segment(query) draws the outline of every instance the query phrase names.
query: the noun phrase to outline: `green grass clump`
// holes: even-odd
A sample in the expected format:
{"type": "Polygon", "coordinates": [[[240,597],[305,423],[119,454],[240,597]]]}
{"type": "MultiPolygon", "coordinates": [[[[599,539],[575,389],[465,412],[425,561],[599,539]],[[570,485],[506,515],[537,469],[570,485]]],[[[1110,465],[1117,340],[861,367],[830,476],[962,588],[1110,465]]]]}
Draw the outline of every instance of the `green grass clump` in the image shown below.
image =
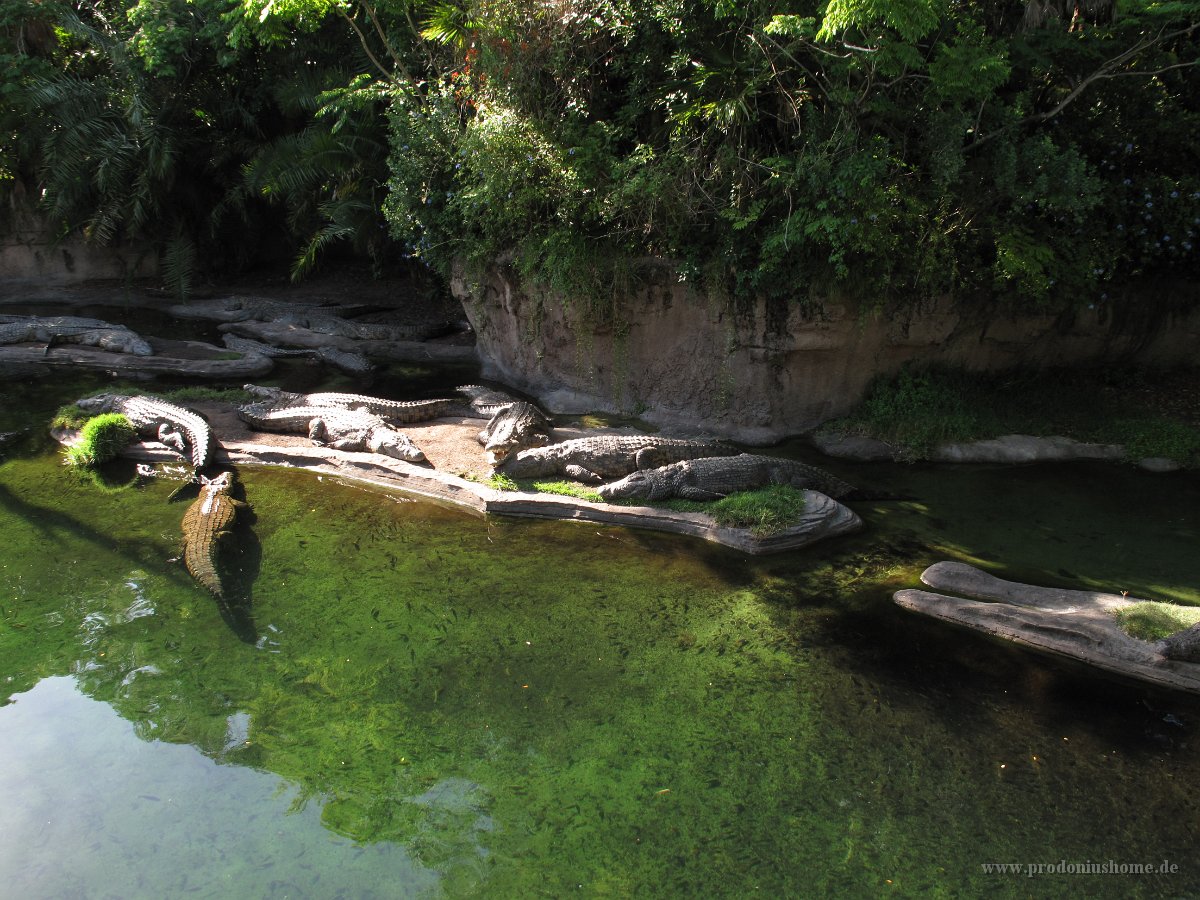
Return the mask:
{"type": "MultiPolygon", "coordinates": [[[[1147,407],[1144,393],[1155,384],[1155,375],[1136,370],[1018,370],[1000,373],[975,373],[943,367],[916,368],[908,365],[894,376],[877,379],[868,389],[861,404],[849,416],[825,424],[823,432],[864,435],[891,443],[910,459],[925,458],[937,444],[985,439],[1007,434],[1059,435],[1080,441],[1124,445],[1129,460],[1165,456],[1188,466],[1200,465],[1200,428],[1175,413],[1164,414],[1147,407]]],[[[1159,390],[1171,391],[1169,382],[1159,390]]]]}
{"type": "Polygon", "coordinates": [[[706,511],[715,519],[719,526],[733,528],[748,528],[755,537],[764,537],[778,533],[795,524],[803,513],[805,504],[802,492],[788,485],[771,485],[760,489],[732,494],[712,503],[706,511]]]}
{"type": "Polygon", "coordinates": [[[504,491],[516,491],[520,490],[519,484],[510,477],[500,472],[494,472],[483,482],[494,489],[504,491]]]}
{"type": "Polygon", "coordinates": [[[1200,460],[1200,428],[1183,423],[1164,419],[1128,419],[1115,422],[1114,426],[1119,438],[1118,442],[1124,444],[1127,458],[1135,461],[1149,457],[1163,457],[1175,460],[1185,465],[1194,464],[1200,460]]]}
{"type": "Polygon", "coordinates": [[[1154,601],[1144,601],[1117,611],[1115,615],[1122,630],[1134,638],[1149,641],[1155,641],[1190,627],[1200,621],[1200,607],[1189,607],[1154,601]]]}
{"type": "Polygon", "coordinates": [[[88,413],[72,403],[59,408],[50,424],[51,429],[60,430],[77,431],[81,429],[90,417],[88,413]]]}
{"type": "Polygon", "coordinates": [[[106,413],[91,418],[83,425],[79,442],[67,450],[66,460],[69,465],[81,468],[90,468],[116,457],[120,452],[136,435],[136,431],[125,416],[117,413],[106,413]]]}
{"type": "Polygon", "coordinates": [[[907,366],[893,379],[877,380],[868,391],[857,418],[869,433],[884,440],[904,446],[922,455],[939,443],[974,439],[985,430],[985,424],[973,403],[976,387],[971,378],[963,373],[937,369],[919,370],[907,366]]]}
{"type": "Polygon", "coordinates": [[[604,502],[603,498],[593,489],[572,481],[561,480],[557,481],[534,481],[529,485],[534,491],[572,497],[598,503],[604,502]]]}
{"type": "Polygon", "coordinates": [[[1191,607],[1155,601],[1145,601],[1120,610],[1115,613],[1118,623],[1125,632],[1133,637],[1145,640],[1157,640],[1190,627],[1200,621],[1200,607],[1191,607]]]}

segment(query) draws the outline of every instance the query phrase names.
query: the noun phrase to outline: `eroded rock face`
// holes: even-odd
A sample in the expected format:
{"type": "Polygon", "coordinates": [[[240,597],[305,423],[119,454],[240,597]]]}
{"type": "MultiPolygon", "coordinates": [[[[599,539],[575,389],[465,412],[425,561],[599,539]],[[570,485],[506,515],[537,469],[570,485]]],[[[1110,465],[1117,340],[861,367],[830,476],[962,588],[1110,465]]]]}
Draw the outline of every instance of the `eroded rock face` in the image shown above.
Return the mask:
{"type": "MultiPolygon", "coordinates": [[[[475,330],[485,376],[510,384],[538,398],[552,412],[568,413],[596,408],[636,415],[665,426],[693,427],[752,443],[768,443],[812,428],[853,408],[875,376],[895,372],[908,360],[945,363],[980,370],[996,370],[1021,365],[1062,365],[1117,358],[1135,359],[1141,363],[1181,364],[1189,362],[1200,337],[1200,304],[1191,304],[1192,313],[1166,314],[1157,330],[1134,332],[1116,325],[1104,309],[1077,311],[1068,315],[979,318],[971,307],[945,298],[911,306],[893,314],[862,312],[853,304],[826,298],[817,308],[769,309],[764,302],[739,314],[697,295],[663,266],[654,271],[647,286],[617,305],[618,327],[588,324],[580,302],[564,303],[560,297],[521,285],[514,274],[498,266],[478,285],[459,277],[452,285],[475,330]]],[[[1188,296],[1163,307],[1187,308],[1188,296]]],[[[1175,289],[1200,295],[1200,286],[1175,289]]]]}

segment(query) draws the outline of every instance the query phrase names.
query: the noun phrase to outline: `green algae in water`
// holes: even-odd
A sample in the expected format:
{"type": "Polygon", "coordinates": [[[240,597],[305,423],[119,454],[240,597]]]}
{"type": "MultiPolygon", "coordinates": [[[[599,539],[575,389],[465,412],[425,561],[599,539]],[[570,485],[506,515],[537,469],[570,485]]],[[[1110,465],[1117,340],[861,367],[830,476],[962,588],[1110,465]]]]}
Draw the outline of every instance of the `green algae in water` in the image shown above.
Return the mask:
{"type": "MultiPolygon", "coordinates": [[[[378,864],[355,869],[354,854],[390,848],[414,895],[526,896],[536,894],[741,896],[754,889],[777,895],[950,895],[1078,889],[1070,877],[1007,880],[981,871],[988,862],[1168,858],[1181,863],[1179,877],[1087,881],[1088,893],[1115,896],[1194,892],[1200,885],[1189,859],[1198,836],[1189,789],[1200,773],[1189,739],[1194,703],[1062,672],[1035,657],[957,634],[892,608],[890,592],[943,552],[915,530],[930,517],[909,506],[867,509],[875,532],[781,559],[751,561],[686,538],[593,526],[483,519],[284,470],[242,469],[261,554],[248,603],[258,640],[244,644],[222,621],[210,597],[170,562],[184,505],[165,502],[174,484],[152,482],[114,496],[88,491],[48,456],[0,464],[0,539],[4,539],[2,662],[9,692],[30,691],[46,677],[71,675],[80,691],[114,710],[133,727],[108,753],[114,760],[142,743],[174,745],[220,765],[199,767],[181,757],[151,777],[123,770],[106,795],[75,798],[77,817],[97,816],[134,841],[30,846],[2,866],[53,873],[66,888],[82,870],[103,893],[105,871],[143,871],[143,897],[198,884],[254,895],[329,896],[296,849],[343,873],[349,892],[389,894],[378,864]],[[213,828],[244,835],[245,853],[174,853],[137,824],[162,788],[167,780],[175,794],[245,792],[247,809],[215,820],[193,809],[197,845],[211,849],[213,828]],[[266,773],[277,779],[287,812],[231,773],[266,773]],[[250,853],[272,862],[259,872],[250,853]]],[[[73,751],[70,742],[47,739],[48,770],[73,751]]],[[[967,530],[959,547],[976,555],[996,549],[967,530]]],[[[9,826],[29,835],[39,827],[32,807],[9,826]]],[[[958,507],[925,495],[924,502],[954,518],[958,507]]],[[[1159,580],[1181,579],[1184,569],[1161,567],[1159,580]]]]}

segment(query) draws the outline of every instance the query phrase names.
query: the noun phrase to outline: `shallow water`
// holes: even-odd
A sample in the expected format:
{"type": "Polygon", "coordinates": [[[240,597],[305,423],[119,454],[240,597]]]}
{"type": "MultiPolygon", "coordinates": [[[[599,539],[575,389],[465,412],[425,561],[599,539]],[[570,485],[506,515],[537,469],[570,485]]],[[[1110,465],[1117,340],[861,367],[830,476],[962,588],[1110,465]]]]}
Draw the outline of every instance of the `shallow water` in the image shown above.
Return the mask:
{"type": "MultiPolygon", "coordinates": [[[[0,465],[0,697],[0,882],[21,897],[631,896],[997,895],[1184,896],[1200,893],[1197,701],[1100,677],[897,610],[889,596],[937,558],[965,559],[1031,581],[1200,602],[1200,480],[1191,475],[1155,477],[1111,466],[1018,468],[830,467],[914,500],[860,505],[868,531],[786,556],[756,561],[691,539],[628,529],[479,517],[282,469],[242,468],[242,482],[255,511],[232,562],[249,597],[241,618],[231,619],[172,562],[185,502],[167,502],[176,485],[165,478],[108,491],[63,469],[57,451],[33,438],[0,465]],[[989,874],[982,864],[1106,863],[1176,864],[1173,875],[989,874]]],[[[21,406],[46,416],[81,386],[22,388],[21,406]]],[[[0,430],[17,418],[9,385],[0,430]]]]}

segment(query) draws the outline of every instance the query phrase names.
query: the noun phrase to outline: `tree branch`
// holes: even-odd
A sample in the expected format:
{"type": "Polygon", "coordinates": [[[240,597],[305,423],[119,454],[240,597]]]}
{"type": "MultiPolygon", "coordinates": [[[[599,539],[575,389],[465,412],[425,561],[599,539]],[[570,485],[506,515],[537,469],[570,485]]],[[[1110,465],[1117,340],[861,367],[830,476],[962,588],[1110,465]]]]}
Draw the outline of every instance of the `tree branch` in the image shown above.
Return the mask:
{"type": "Polygon", "coordinates": [[[971,152],[994,139],[1015,129],[1029,124],[1044,122],[1058,115],[1096,82],[1121,76],[1139,75],[1149,77],[1169,70],[1197,65],[1200,60],[1182,63],[1147,72],[1118,71],[1145,50],[1173,39],[1188,36],[1200,28],[1200,22],[1195,22],[1166,35],[1161,31],[1153,37],[1140,40],[1128,49],[1103,63],[1094,71],[1083,79],[1060,101],[1051,109],[1019,120],[978,138],[965,148],[963,152],[971,152]]]}

